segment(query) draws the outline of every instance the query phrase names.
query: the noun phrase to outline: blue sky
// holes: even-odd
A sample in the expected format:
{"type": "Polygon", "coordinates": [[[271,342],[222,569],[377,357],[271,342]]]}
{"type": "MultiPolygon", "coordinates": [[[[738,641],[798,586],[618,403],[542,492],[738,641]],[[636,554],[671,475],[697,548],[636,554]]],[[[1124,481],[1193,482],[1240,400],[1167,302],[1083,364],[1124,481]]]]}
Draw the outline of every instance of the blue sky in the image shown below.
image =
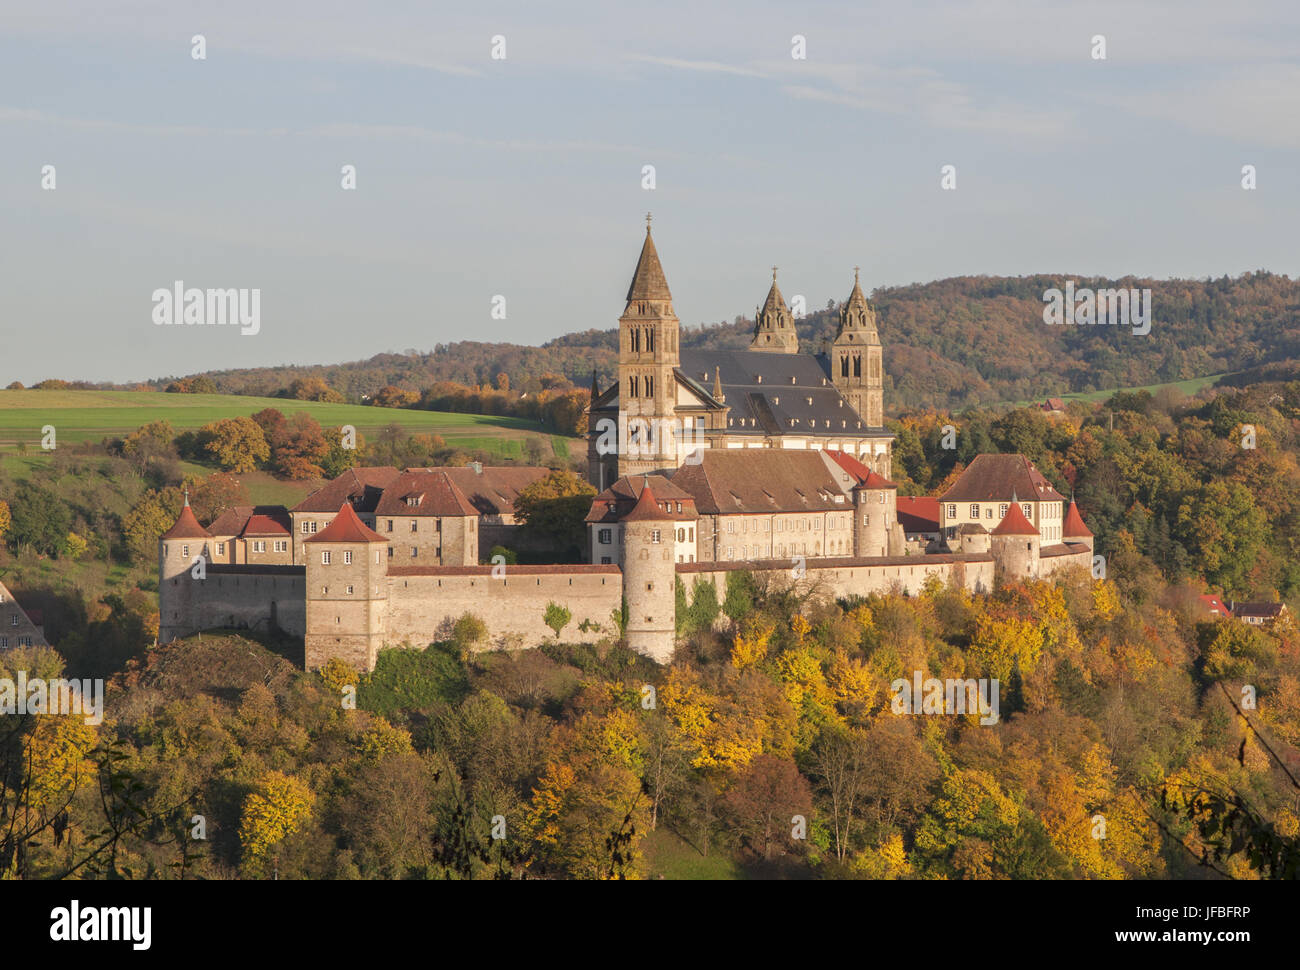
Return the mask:
{"type": "Polygon", "coordinates": [[[811,307],[847,296],[856,264],[869,288],[969,274],[1216,276],[1263,268],[1296,276],[1300,164],[1300,7],[1292,3],[770,3],[540,4],[58,2],[27,5],[0,2],[0,383],[49,377],[123,381],[229,367],[342,361],[469,338],[537,344],[567,331],[615,326],[649,212],[682,323],[727,321],[762,302],[775,263],[786,297],[802,293],[811,307]],[[261,332],[153,325],[151,293],[180,279],[191,286],[261,288],[261,332]],[[940,166],[957,166],[957,191],[940,190],[940,166]],[[1258,167],[1258,190],[1241,190],[1242,165],[1258,167]],[[357,166],[357,191],[340,189],[342,165],[357,166]],[[57,189],[41,190],[41,166],[56,166],[57,189]],[[191,59],[192,35],[205,35],[207,60],[191,59]],[[506,37],[506,60],[490,59],[491,37],[506,37]],[[1091,58],[1093,35],[1106,36],[1106,61],[1091,58]],[[792,35],[806,37],[807,59],[791,58],[792,35]],[[656,189],[642,189],[642,165],[656,166],[656,189]],[[489,315],[495,294],[507,298],[506,320],[489,315]]]}

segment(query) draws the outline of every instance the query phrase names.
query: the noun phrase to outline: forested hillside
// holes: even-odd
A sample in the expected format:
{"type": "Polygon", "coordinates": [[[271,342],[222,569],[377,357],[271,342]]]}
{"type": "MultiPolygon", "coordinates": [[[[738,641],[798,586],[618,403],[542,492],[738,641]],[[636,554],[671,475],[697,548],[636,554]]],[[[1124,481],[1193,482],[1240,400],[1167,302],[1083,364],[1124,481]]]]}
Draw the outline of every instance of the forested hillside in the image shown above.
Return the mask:
{"type": "MultiPolygon", "coordinates": [[[[891,411],[917,407],[959,407],[1167,382],[1250,369],[1269,362],[1300,361],[1300,282],[1263,271],[1213,280],[1106,279],[1068,276],[965,277],[877,290],[870,296],[879,316],[886,371],[886,402],[891,411]],[[1123,327],[1049,327],[1043,323],[1043,291],[1072,279],[1079,288],[1151,288],[1153,322],[1150,333],[1140,337],[1123,327]]],[[[495,387],[504,372],[516,392],[539,388],[545,375],[562,375],[585,388],[595,367],[604,383],[613,378],[617,352],[616,328],[572,333],[537,347],[467,341],[437,345],[431,353],[384,354],[346,364],[246,369],[208,373],[218,390],[226,393],[276,395],[296,380],[315,376],[352,401],[390,386],[421,392],[440,380],[495,387]]],[[[733,323],[698,326],[685,316],[681,347],[718,349],[747,347],[753,320],[738,316],[733,323]]],[[[809,313],[798,325],[803,352],[816,352],[835,331],[836,309],[826,308],[809,313]]]]}

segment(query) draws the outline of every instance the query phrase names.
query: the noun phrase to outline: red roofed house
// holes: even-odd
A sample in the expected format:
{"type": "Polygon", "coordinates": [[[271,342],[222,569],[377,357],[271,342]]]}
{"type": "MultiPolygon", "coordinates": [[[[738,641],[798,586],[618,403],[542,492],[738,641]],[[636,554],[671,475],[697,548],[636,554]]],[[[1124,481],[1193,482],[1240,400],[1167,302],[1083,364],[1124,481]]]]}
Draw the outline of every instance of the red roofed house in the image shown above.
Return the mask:
{"type": "Polygon", "coordinates": [[[1233,614],[1231,610],[1222,602],[1220,598],[1212,594],[1203,594],[1198,597],[1199,601],[1207,613],[1218,618],[1231,618],[1233,614]]]}
{"type": "Polygon", "coordinates": [[[375,531],[383,536],[388,546],[388,556],[392,565],[477,565],[479,561],[478,512],[444,470],[403,472],[386,485],[375,508],[375,531]]]}
{"type": "Polygon", "coordinates": [[[212,522],[207,529],[212,538],[209,547],[211,562],[226,564],[292,564],[294,560],[291,514],[281,506],[239,506],[225,512],[212,522]]]}

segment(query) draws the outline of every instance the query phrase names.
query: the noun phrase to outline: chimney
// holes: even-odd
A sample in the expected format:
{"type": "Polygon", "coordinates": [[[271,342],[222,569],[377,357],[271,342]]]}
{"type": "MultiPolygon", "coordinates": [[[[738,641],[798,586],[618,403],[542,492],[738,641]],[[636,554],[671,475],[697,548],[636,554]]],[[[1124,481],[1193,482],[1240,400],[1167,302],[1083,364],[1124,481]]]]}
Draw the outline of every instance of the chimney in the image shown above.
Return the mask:
{"type": "Polygon", "coordinates": [[[469,463],[470,467],[475,471],[476,475],[481,475],[483,471],[483,467],[482,463],[478,461],[474,461],[469,463]]]}

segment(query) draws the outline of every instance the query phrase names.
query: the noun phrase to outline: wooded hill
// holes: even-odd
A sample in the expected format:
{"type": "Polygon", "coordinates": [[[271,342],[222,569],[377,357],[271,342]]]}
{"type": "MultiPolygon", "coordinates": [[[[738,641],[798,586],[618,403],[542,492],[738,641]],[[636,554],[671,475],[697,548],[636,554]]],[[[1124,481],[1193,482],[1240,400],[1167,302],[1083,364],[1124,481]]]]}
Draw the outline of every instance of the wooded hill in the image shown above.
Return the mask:
{"type": "MultiPolygon", "coordinates": [[[[870,298],[878,313],[886,370],[886,398],[892,411],[917,407],[954,408],[1176,381],[1300,360],[1300,281],[1260,270],[1240,276],[1201,281],[1057,276],[965,277],[876,290],[870,298]],[[1071,279],[1077,288],[1151,288],[1153,321],[1149,335],[1136,336],[1130,328],[1110,326],[1048,326],[1043,322],[1044,290],[1063,287],[1071,279]]],[[[220,392],[274,396],[296,379],[318,377],[353,401],[388,385],[420,391],[439,381],[495,386],[499,374],[506,373],[515,392],[535,389],[544,375],[563,375],[585,388],[595,367],[603,384],[613,379],[617,357],[617,330],[570,333],[537,347],[467,341],[436,345],[432,353],[380,354],[363,361],[329,365],[241,369],[208,373],[220,392]]],[[[683,325],[682,348],[741,349],[748,345],[753,320],[738,316],[732,324],[683,325]]],[[[797,324],[803,352],[818,352],[835,331],[838,310],[834,306],[810,313],[797,324]]]]}

